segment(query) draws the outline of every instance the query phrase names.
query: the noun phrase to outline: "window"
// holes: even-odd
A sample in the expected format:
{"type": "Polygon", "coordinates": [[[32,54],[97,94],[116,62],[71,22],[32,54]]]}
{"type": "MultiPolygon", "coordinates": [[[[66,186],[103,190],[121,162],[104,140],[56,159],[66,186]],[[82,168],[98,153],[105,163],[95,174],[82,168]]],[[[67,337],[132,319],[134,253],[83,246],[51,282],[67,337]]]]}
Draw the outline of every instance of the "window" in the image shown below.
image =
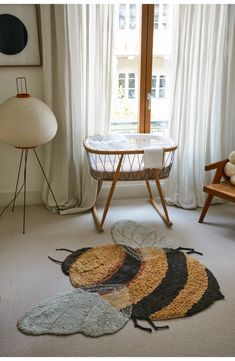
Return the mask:
{"type": "Polygon", "coordinates": [[[119,73],[118,84],[118,97],[119,99],[123,99],[125,96],[125,73],[119,73]]]}
{"type": "Polygon", "coordinates": [[[164,75],[160,75],[159,80],[159,98],[163,98],[165,97],[166,89],[166,76],[164,75]]]}
{"type": "Polygon", "coordinates": [[[163,3],[162,14],[162,27],[165,31],[167,29],[168,25],[168,5],[164,4],[163,3]]]}
{"type": "Polygon", "coordinates": [[[131,99],[135,98],[135,74],[133,73],[129,73],[128,86],[128,98],[132,98],[131,99]]]}
{"type": "Polygon", "coordinates": [[[116,5],[115,24],[115,33],[114,56],[113,62],[114,66],[114,72],[116,81],[113,82],[111,113],[111,132],[122,133],[149,133],[163,135],[167,134],[167,130],[169,117],[170,101],[167,95],[170,83],[172,25],[173,21],[172,16],[172,5],[157,3],[159,4],[120,4],[116,5]],[[151,93],[151,99],[146,98],[148,93],[151,93]]]}
{"type": "Polygon", "coordinates": [[[167,16],[168,12],[168,5],[167,4],[163,4],[163,8],[162,12],[163,16],[167,16]]]}
{"type": "Polygon", "coordinates": [[[129,17],[129,28],[132,29],[136,29],[136,13],[137,11],[136,6],[137,5],[133,4],[128,5],[130,6],[129,11],[130,16],[129,17]]]}
{"type": "Polygon", "coordinates": [[[166,30],[168,27],[169,20],[168,19],[169,9],[169,5],[165,4],[156,4],[154,8],[154,30],[166,30]]]}
{"type": "Polygon", "coordinates": [[[126,5],[124,4],[120,4],[119,7],[119,29],[125,29],[126,25],[126,5]]]}
{"type": "Polygon", "coordinates": [[[128,28],[131,30],[132,30],[136,29],[137,19],[137,8],[136,4],[120,4],[119,7],[119,29],[122,30],[128,28]]]}
{"type": "Polygon", "coordinates": [[[152,77],[152,87],[151,92],[152,98],[156,98],[157,92],[157,77],[158,76],[154,75],[152,77]]]}
{"type": "Polygon", "coordinates": [[[165,98],[166,96],[166,75],[162,75],[158,76],[156,75],[152,75],[152,81],[151,96],[153,99],[160,98],[165,98]]]}
{"type": "Polygon", "coordinates": [[[157,30],[159,27],[159,4],[156,4],[154,8],[154,30],[157,30]]]}
{"type": "Polygon", "coordinates": [[[127,97],[130,99],[134,99],[135,97],[135,92],[136,88],[135,83],[135,74],[133,73],[119,73],[118,78],[118,99],[123,99],[127,97]],[[125,90],[128,89],[128,91],[125,90]],[[127,82],[128,80],[128,84],[127,82]]]}

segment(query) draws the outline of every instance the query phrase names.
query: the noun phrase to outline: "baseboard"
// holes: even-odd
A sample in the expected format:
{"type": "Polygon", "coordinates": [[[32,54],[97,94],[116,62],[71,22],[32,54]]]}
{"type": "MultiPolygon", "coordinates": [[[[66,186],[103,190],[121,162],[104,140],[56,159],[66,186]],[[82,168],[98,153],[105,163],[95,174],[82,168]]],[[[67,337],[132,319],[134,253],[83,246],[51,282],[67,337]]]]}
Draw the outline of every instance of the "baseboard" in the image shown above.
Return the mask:
{"type": "MultiPolygon", "coordinates": [[[[26,201],[27,205],[35,205],[42,204],[42,198],[41,191],[27,191],[26,201]]],[[[12,192],[4,192],[0,193],[0,206],[3,207],[9,203],[14,197],[14,193],[12,192]]],[[[23,193],[22,193],[17,197],[16,201],[16,205],[23,205],[23,193]]]]}
{"type": "MultiPolygon", "coordinates": [[[[144,181],[130,181],[128,182],[119,182],[116,186],[113,196],[113,199],[139,199],[148,197],[146,185],[144,181]]],[[[42,196],[41,191],[27,191],[27,196],[26,201],[27,205],[35,205],[42,204],[42,196]]],[[[0,192],[0,207],[2,207],[9,203],[14,197],[14,192],[0,192]]],[[[111,186],[111,182],[104,182],[102,189],[99,196],[99,200],[106,200],[111,186]]],[[[16,205],[23,205],[23,193],[21,193],[16,201],[16,205]]],[[[154,196],[157,196],[156,186],[152,186],[152,191],[154,196]]]]}

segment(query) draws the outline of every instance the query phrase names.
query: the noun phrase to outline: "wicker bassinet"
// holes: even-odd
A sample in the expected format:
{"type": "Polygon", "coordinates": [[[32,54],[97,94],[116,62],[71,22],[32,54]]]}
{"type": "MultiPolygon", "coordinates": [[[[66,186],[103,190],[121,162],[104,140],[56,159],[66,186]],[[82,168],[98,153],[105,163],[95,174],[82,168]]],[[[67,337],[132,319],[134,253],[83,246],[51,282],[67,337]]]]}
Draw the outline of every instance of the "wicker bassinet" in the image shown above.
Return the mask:
{"type": "Polygon", "coordinates": [[[163,193],[161,188],[160,179],[164,179],[168,178],[172,167],[175,151],[177,146],[170,138],[149,134],[134,134],[130,135],[118,135],[98,136],[90,137],[84,140],[84,146],[86,150],[91,173],[92,177],[98,180],[98,187],[97,196],[101,189],[103,181],[113,181],[106,202],[101,221],[99,219],[95,204],[92,208],[93,218],[98,231],[103,232],[103,227],[117,181],[130,181],[145,180],[149,196],[149,200],[152,205],[157,211],[167,226],[171,226],[172,224],[169,218],[166,204],[163,193]],[[151,146],[163,146],[163,152],[162,166],[157,169],[153,169],[145,168],[144,163],[144,149],[151,146]],[[153,196],[149,181],[154,180],[156,184],[162,206],[161,210],[153,196]]]}
{"type": "Polygon", "coordinates": [[[120,181],[143,180],[151,180],[155,179],[155,171],[152,169],[146,169],[144,166],[144,149],[150,146],[158,146],[160,145],[164,147],[164,154],[162,168],[159,172],[159,179],[165,179],[169,177],[174,158],[174,154],[177,147],[175,143],[170,138],[149,134],[133,134],[124,136],[120,135],[96,136],[85,139],[84,146],[87,152],[88,160],[92,177],[98,180],[112,181],[115,173],[121,156],[123,156],[120,172],[118,179],[120,181]]]}

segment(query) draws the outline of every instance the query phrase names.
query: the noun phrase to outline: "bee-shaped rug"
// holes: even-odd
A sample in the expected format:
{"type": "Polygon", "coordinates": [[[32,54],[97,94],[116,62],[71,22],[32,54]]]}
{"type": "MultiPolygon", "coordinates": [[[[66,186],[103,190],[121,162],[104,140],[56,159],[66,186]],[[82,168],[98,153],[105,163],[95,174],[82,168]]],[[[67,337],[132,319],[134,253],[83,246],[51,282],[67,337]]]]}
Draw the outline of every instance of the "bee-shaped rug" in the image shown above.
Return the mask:
{"type": "Polygon", "coordinates": [[[31,334],[41,334],[45,333],[64,334],[79,332],[92,336],[99,336],[104,334],[116,332],[131,318],[134,322],[135,326],[148,331],[153,329],[140,326],[136,320],[146,320],[154,329],[167,328],[169,326],[156,327],[153,321],[170,319],[180,317],[191,316],[205,309],[215,301],[224,298],[221,292],[217,281],[211,272],[206,267],[193,257],[184,253],[181,249],[147,247],[143,248],[135,248],[118,244],[111,244],[90,248],[83,248],[73,252],[62,262],[62,271],[69,276],[71,283],[77,290],[69,294],[60,296],[30,311],[24,318],[19,321],[18,326],[21,331],[31,334]]]}

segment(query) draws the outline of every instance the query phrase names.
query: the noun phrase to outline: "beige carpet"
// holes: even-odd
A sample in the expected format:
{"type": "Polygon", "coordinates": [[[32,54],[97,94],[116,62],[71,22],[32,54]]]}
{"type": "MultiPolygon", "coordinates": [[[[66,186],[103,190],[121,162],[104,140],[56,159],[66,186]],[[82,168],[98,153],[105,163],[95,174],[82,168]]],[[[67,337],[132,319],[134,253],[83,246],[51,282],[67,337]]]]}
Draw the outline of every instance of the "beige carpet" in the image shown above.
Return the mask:
{"type": "MultiPolygon", "coordinates": [[[[108,215],[105,232],[101,234],[97,233],[94,228],[92,217],[89,213],[83,215],[61,216],[49,213],[43,206],[33,206],[27,208],[27,231],[26,235],[21,235],[22,208],[18,206],[14,214],[9,211],[0,220],[0,356],[235,356],[235,289],[234,285],[235,275],[235,206],[231,204],[212,206],[208,213],[205,224],[197,224],[200,210],[190,211],[170,207],[169,211],[174,225],[172,229],[168,231],[176,246],[192,247],[204,253],[204,257],[194,256],[199,259],[211,270],[217,279],[226,300],[218,301],[208,309],[192,317],[168,321],[169,330],[149,334],[134,328],[131,321],[120,331],[116,334],[95,339],[89,338],[79,334],[68,336],[27,336],[19,332],[16,327],[17,319],[37,304],[66,291],[74,290],[68,280],[60,270],[60,266],[48,260],[47,256],[64,259],[67,253],[63,252],[54,252],[55,248],[65,247],[74,249],[108,243],[111,241],[110,228],[116,222],[123,219],[130,219],[157,230],[166,230],[166,228],[150,205],[144,200],[114,201],[108,215]]],[[[157,324],[166,324],[165,321],[157,324]]]]}

